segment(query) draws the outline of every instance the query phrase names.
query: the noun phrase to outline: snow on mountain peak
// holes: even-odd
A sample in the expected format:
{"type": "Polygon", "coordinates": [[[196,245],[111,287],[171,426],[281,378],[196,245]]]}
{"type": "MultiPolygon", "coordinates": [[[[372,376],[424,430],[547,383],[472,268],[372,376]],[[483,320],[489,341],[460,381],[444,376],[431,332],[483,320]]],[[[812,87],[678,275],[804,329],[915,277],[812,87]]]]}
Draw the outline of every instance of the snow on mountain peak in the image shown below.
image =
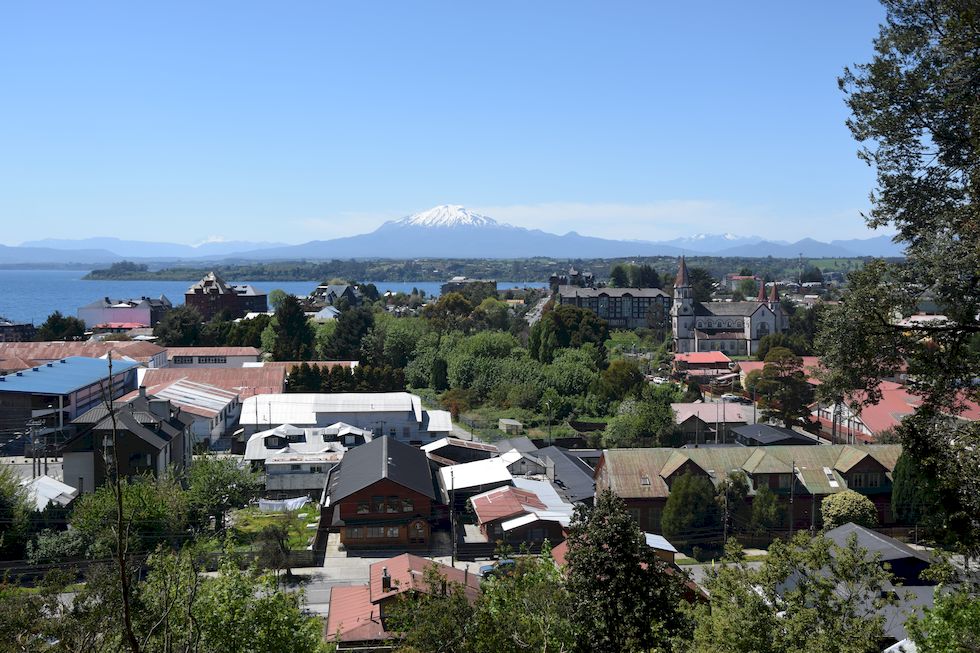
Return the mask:
{"type": "Polygon", "coordinates": [[[469,211],[460,205],[440,205],[398,220],[393,223],[400,226],[414,226],[447,228],[465,226],[485,227],[504,226],[489,217],[469,211]]]}

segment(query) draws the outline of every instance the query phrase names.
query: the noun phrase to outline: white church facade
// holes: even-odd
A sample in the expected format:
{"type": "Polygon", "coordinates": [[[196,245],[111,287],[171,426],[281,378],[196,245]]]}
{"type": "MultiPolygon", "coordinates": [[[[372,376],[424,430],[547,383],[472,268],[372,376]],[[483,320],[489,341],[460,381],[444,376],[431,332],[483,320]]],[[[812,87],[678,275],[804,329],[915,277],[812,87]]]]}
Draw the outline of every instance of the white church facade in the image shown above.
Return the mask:
{"type": "Polygon", "coordinates": [[[759,295],[755,301],[702,303],[695,301],[686,263],[682,256],[674,288],[674,300],[670,311],[675,353],[718,351],[735,356],[751,356],[757,354],[759,341],[766,335],[785,332],[788,328],[788,316],[781,307],[776,286],[772,285],[769,295],[765,295],[765,283],[760,284],[759,295]]]}

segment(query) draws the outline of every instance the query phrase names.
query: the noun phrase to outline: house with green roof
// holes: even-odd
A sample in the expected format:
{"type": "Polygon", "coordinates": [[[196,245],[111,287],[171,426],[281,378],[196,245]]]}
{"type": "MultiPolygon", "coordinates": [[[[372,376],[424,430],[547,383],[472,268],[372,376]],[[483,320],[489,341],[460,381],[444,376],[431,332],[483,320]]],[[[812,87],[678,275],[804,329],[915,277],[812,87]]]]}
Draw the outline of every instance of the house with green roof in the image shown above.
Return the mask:
{"type": "MultiPolygon", "coordinates": [[[[780,445],[773,446],[739,447],[612,449],[603,451],[595,471],[597,493],[609,489],[625,500],[631,513],[644,531],[659,532],[661,515],[674,481],[682,475],[688,473],[705,476],[716,487],[733,472],[744,473],[751,489],[747,501],[751,501],[758,489],[765,486],[789,509],[792,497],[792,524],[795,529],[821,525],[819,506],[824,497],[850,488],[869,497],[876,505],[880,524],[887,525],[895,522],[890,507],[893,470],[901,450],[901,445],[780,445]]],[[[788,517],[783,526],[790,526],[788,517]]]]}

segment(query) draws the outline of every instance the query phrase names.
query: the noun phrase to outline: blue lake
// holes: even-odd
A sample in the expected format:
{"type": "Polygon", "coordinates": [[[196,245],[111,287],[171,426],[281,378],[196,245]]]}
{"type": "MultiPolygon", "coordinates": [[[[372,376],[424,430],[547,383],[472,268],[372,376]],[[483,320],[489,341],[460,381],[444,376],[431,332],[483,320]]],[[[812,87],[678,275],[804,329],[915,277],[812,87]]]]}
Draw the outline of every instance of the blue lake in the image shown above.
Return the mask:
{"type": "MultiPolygon", "coordinates": [[[[0,270],[0,316],[16,321],[24,321],[39,324],[53,311],[58,310],[67,315],[75,315],[78,308],[101,297],[124,298],[167,296],[175,305],[183,303],[183,295],[193,281],[87,281],[82,279],[88,272],[79,270],[0,270]]],[[[305,296],[315,288],[318,283],[311,281],[256,281],[227,279],[231,283],[247,283],[267,292],[277,288],[296,295],[305,296]]],[[[372,281],[380,291],[410,292],[415,287],[431,296],[440,294],[441,282],[400,282],[372,281]]],[[[502,281],[497,283],[499,289],[518,287],[546,287],[546,282],[524,282],[502,281]]]]}

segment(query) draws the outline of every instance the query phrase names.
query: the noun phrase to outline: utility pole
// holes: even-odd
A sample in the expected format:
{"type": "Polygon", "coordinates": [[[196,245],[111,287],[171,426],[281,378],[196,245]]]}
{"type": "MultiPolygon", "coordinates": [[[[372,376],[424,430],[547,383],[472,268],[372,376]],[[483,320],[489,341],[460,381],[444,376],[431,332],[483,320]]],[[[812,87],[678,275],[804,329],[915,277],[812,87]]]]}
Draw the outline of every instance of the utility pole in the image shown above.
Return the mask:
{"type": "Polygon", "coordinates": [[[794,512],[795,480],[795,458],[791,463],[790,486],[789,532],[791,540],[793,535],[794,517],[794,512]]]}
{"type": "Polygon", "coordinates": [[[451,483],[450,492],[450,500],[449,504],[451,527],[452,549],[451,560],[453,568],[455,566],[457,549],[456,538],[455,509],[454,476],[454,471],[450,465],[450,479],[451,483]]]}
{"type": "Polygon", "coordinates": [[[727,540],[729,517],[729,488],[725,486],[724,503],[724,511],[723,534],[723,543],[727,546],[727,540]]]}

